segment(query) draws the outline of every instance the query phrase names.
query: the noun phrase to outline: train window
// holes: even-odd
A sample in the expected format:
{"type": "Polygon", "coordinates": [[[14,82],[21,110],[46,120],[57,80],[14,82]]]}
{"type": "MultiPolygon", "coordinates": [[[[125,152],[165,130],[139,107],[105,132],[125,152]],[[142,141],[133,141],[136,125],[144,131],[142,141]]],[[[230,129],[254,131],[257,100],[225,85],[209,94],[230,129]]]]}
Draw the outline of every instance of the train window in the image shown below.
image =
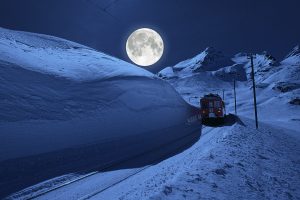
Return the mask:
{"type": "Polygon", "coordinates": [[[201,108],[208,108],[208,105],[206,103],[202,103],[201,106],[201,108]]]}
{"type": "Polygon", "coordinates": [[[215,101],[214,103],[214,107],[219,108],[221,107],[221,105],[220,101],[215,101]]]}
{"type": "Polygon", "coordinates": [[[209,107],[213,107],[213,101],[209,101],[209,107]]]}
{"type": "Polygon", "coordinates": [[[208,102],[206,101],[201,101],[201,108],[208,108],[208,102]]]}

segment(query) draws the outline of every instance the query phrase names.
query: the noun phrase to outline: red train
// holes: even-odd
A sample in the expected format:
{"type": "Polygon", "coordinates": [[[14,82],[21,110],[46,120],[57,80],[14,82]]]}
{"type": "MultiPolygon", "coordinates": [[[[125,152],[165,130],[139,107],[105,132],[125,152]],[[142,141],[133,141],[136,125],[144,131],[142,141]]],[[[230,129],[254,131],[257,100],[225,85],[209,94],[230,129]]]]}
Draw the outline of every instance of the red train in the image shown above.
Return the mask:
{"type": "Polygon", "coordinates": [[[224,121],[225,113],[225,106],[224,102],[220,96],[216,94],[209,94],[207,95],[206,95],[200,99],[200,109],[202,121],[204,122],[209,120],[214,121],[222,122],[224,121]]]}

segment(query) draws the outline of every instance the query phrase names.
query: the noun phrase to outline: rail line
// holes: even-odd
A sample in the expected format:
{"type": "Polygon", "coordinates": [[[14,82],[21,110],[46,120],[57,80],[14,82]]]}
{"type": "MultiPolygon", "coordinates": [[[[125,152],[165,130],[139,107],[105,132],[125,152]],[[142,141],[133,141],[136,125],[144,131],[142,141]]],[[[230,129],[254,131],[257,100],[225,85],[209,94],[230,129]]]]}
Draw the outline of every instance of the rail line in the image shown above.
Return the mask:
{"type": "MultiPolygon", "coordinates": [[[[147,169],[148,168],[152,166],[150,165],[142,168],[141,168],[134,172],[116,181],[108,186],[97,191],[95,191],[78,199],[79,200],[87,200],[107,190],[124,181],[147,169]]],[[[207,134],[212,131],[213,131],[213,128],[212,128],[205,132],[203,131],[206,130],[208,128],[210,128],[210,126],[207,126],[202,124],[201,127],[201,137],[207,134]]],[[[185,143],[185,144],[177,148],[178,149],[182,149],[180,148],[184,147],[190,143],[185,143]]],[[[182,139],[193,134],[189,134],[182,138],[180,139],[182,139]]],[[[191,153],[199,149],[197,148],[191,152],[191,153]]],[[[175,141],[174,141],[172,142],[177,142],[175,141]]],[[[169,154],[171,154],[170,152],[169,154]]]]}
{"type": "MultiPolygon", "coordinates": [[[[153,161],[154,163],[173,154],[173,152],[175,152],[186,147],[191,144],[193,138],[197,136],[198,134],[200,137],[202,133],[199,135],[199,127],[196,129],[183,136],[164,144],[157,146],[157,147],[139,154],[126,158],[124,158],[107,163],[104,166],[100,167],[96,167],[92,169],[88,169],[91,171],[95,171],[82,176],[61,184],[48,190],[40,192],[33,196],[27,197],[22,197],[22,199],[27,200],[31,200],[45,195],[59,189],[80,181],[87,178],[95,175],[101,173],[101,172],[118,166],[122,164],[127,162],[155,152],[174,144],[178,143],[187,138],[192,137],[192,138],[183,144],[174,149],[174,147],[172,150],[153,161]]],[[[83,200],[85,200],[90,198],[96,195],[101,193],[106,190],[131,177],[152,166],[150,165],[139,169],[128,175],[118,180],[112,184],[98,191],[97,191],[78,199],[83,200]]],[[[8,199],[13,199],[13,195],[8,197],[6,198],[8,199]]],[[[205,125],[202,129],[206,127],[205,125]]]]}
{"type": "MultiPolygon", "coordinates": [[[[123,178],[108,186],[98,191],[96,191],[90,194],[78,199],[79,200],[87,200],[101,193],[110,188],[111,188],[116,185],[120,183],[137,174],[145,170],[150,167],[152,166],[150,165],[145,167],[144,167],[131,174],[130,174],[124,178],[123,178]]],[[[184,147],[190,143],[185,143],[185,145],[183,145],[177,148],[176,150],[181,149],[183,147],[184,147]]],[[[204,126],[203,128],[205,128],[204,126]]]]}
{"type": "MultiPolygon", "coordinates": [[[[145,170],[150,167],[152,166],[150,165],[145,167],[144,167],[129,175],[124,178],[123,178],[108,186],[98,191],[96,191],[92,193],[78,199],[79,200],[87,200],[103,192],[108,189],[113,187],[118,184],[135,175],[145,170]]],[[[202,131],[205,128],[209,127],[208,126],[204,126],[203,128],[202,126],[202,131]]],[[[192,152],[196,151],[198,149],[194,149],[192,152]]],[[[179,149],[183,148],[181,147],[183,146],[179,147],[177,148],[179,149]]],[[[188,145],[188,143],[184,144],[187,145],[188,145]]],[[[209,133],[211,131],[210,129],[209,133]]],[[[202,137],[202,134],[201,135],[202,137]]]]}

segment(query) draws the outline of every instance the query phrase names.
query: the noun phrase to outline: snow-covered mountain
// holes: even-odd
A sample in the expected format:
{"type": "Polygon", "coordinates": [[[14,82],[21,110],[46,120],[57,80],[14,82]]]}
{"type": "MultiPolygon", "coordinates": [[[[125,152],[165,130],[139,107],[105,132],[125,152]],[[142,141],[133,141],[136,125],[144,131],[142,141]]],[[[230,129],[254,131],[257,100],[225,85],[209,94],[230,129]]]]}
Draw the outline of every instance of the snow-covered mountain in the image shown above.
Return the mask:
{"type": "Polygon", "coordinates": [[[193,72],[206,71],[213,71],[225,66],[232,64],[232,62],[230,58],[225,56],[222,52],[218,51],[212,47],[208,47],[202,52],[198,55],[190,59],[181,62],[177,64],[173,67],[174,70],[179,71],[183,71],[187,72],[189,71],[193,72]]]}
{"type": "Polygon", "coordinates": [[[298,45],[293,48],[293,49],[285,58],[281,63],[282,64],[289,65],[287,64],[294,65],[300,65],[300,49],[299,45],[298,45]]]}
{"type": "MultiPolygon", "coordinates": [[[[179,63],[172,67],[168,67],[156,74],[161,78],[172,84],[175,88],[187,101],[195,106],[199,106],[199,98],[205,94],[210,92],[219,93],[222,97],[223,89],[225,93],[224,99],[227,104],[227,111],[233,112],[233,79],[237,80],[238,111],[242,114],[251,117],[253,116],[252,92],[251,66],[249,57],[244,53],[239,53],[230,58],[232,64],[226,65],[218,62],[214,63],[214,58],[210,61],[216,65],[208,69],[206,65],[202,61],[208,53],[208,48],[195,57],[179,63]],[[190,70],[200,68],[202,70],[190,70]],[[197,65],[196,63],[202,63],[197,65]]],[[[279,120],[283,120],[294,124],[298,123],[299,118],[300,90],[300,59],[299,46],[296,46],[285,58],[283,61],[279,62],[272,56],[266,52],[259,54],[255,54],[253,59],[258,99],[259,109],[261,119],[268,120],[274,119],[279,120]]],[[[212,55],[222,55],[221,53],[212,55]]]]}
{"type": "MultiPolygon", "coordinates": [[[[158,76],[163,79],[170,79],[178,77],[182,78],[194,75],[203,72],[209,72],[213,75],[225,81],[230,81],[234,79],[244,81],[250,78],[250,74],[251,70],[250,61],[246,53],[239,53],[232,57],[224,56],[222,52],[215,49],[211,47],[208,47],[202,52],[198,55],[190,59],[180,62],[172,67],[167,67],[162,70],[158,72],[158,76]]],[[[254,65],[256,66],[255,73],[259,74],[260,78],[266,75],[266,72],[273,71],[278,65],[275,58],[267,53],[266,51],[261,54],[255,54],[254,65]]]]}

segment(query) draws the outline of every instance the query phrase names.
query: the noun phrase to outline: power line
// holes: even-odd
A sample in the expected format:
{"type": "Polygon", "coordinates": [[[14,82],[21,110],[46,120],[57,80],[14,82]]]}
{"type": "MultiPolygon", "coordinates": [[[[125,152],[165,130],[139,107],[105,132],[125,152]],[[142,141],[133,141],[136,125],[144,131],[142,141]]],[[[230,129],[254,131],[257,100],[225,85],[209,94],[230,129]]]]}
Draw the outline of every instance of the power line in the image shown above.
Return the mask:
{"type": "Polygon", "coordinates": [[[121,0],[114,0],[110,2],[104,7],[104,10],[107,10],[115,4],[121,0]]]}
{"type": "Polygon", "coordinates": [[[104,7],[101,6],[94,1],[92,0],[85,0],[85,2],[96,7],[98,9],[103,13],[111,17],[115,20],[119,22],[120,24],[120,20],[113,15],[109,12],[108,13],[108,9],[118,2],[119,1],[121,0],[115,0],[110,3],[109,3],[104,7]]]}
{"type": "Polygon", "coordinates": [[[234,77],[234,103],[235,111],[235,115],[237,115],[237,107],[236,94],[236,80],[234,77]]]}

